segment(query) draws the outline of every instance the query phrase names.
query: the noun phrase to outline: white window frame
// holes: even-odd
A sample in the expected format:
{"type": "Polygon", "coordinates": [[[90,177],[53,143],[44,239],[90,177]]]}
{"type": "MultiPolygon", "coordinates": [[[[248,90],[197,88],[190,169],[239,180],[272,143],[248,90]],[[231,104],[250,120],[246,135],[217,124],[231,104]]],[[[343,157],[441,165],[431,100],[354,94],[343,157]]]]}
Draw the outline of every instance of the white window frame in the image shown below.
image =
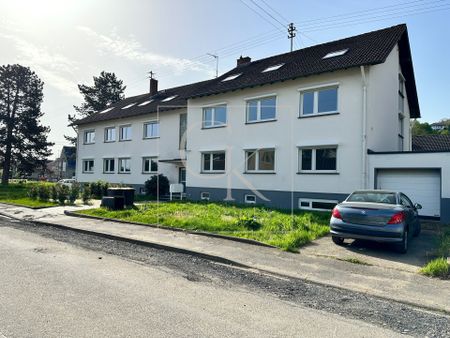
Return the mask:
{"type": "Polygon", "coordinates": [[[405,79],[401,73],[399,73],[398,80],[398,113],[402,115],[404,114],[405,108],[405,79]]]}
{"type": "Polygon", "coordinates": [[[94,173],[95,167],[95,160],[93,159],[83,159],[82,162],[82,171],[83,173],[87,173],[89,174],[94,173]],[[86,170],[86,163],[88,162],[92,162],[92,166],[91,170],[86,170]]]}
{"type": "Polygon", "coordinates": [[[332,58],[344,55],[348,52],[349,48],[344,49],[338,50],[331,52],[327,53],[322,59],[325,59],[332,58]]]}
{"type": "Polygon", "coordinates": [[[245,173],[275,173],[276,171],[276,162],[277,164],[276,157],[276,151],[275,147],[266,147],[268,148],[247,149],[245,149],[245,173]],[[268,150],[273,150],[274,154],[274,169],[272,170],[260,170],[259,167],[259,152],[262,151],[266,151],[268,150]],[[248,167],[248,153],[250,152],[255,152],[255,169],[249,170],[248,167]]]}
{"type": "Polygon", "coordinates": [[[338,173],[339,148],[337,145],[324,145],[322,146],[306,146],[298,147],[298,172],[301,173],[316,173],[321,174],[321,173],[325,174],[330,173],[338,173]],[[317,170],[316,167],[316,151],[319,149],[331,149],[336,149],[336,169],[332,170],[317,170]],[[311,161],[311,168],[310,170],[304,169],[302,169],[302,151],[304,150],[312,150],[311,161]]]}
{"type": "Polygon", "coordinates": [[[340,203],[336,200],[316,199],[303,198],[299,198],[298,201],[298,208],[302,210],[308,210],[325,211],[329,211],[333,209],[314,208],[312,207],[313,203],[313,202],[324,203],[331,203],[336,204],[340,203]],[[304,202],[308,202],[310,206],[306,207],[302,206],[301,203],[304,202]]]}
{"type": "Polygon", "coordinates": [[[336,114],[340,112],[339,104],[340,104],[339,96],[340,88],[339,90],[340,84],[338,83],[331,83],[323,85],[303,88],[298,89],[299,93],[299,112],[298,116],[301,118],[305,118],[309,117],[336,114]],[[318,112],[319,92],[323,90],[331,89],[336,87],[337,93],[337,100],[336,104],[337,110],[333,111],[325,112],[318,112]],[[314,93],[313,106],[313,114],[303,114],[303,98],[305,93],[310,93],[312,92],[314,93]]]}
{"type": "Polygon", "coordinates": [[[151,174],[158,173],[159,168],[158,161],[158,157],[154,156],[146,156],[142,157],[142,173],[145,174],[151,174]],[[156,171],[152,171],[151,167],[151,162],[152,160],[156,162],[157,168],[157,170],[156,171]],[[146,160],[150,160],[149,167],[149,171],[145,171],[145,162],[146,160]]]}
{"type": "Polygon", "coordinates": [[[245,194],[244,197],[244,203],[247,204],[256,204],[256,195],[250,194],[245,194]],[[249,198],[250,196],[250,200],[249,198]]]}
{"type": "Polygon", "coordinates": [[[127,141],[131,141],[132,139],[132,125],[130,124],[125,124],[127,125],[123,125],[119,126],[119,140],[120,142],[127,141]],[[125,128],[130,128],[130,133],[129,138],[124,139],[122,136],[123,134],[123,129],[125,128]]]}
{"type": "Polygon", "coordinates": [[[146,139],[150,139],[159,138],[160,136],[160,121],[158,120],[154,120],[146,122],[143,125],[143,138],[146,139]],[[147,129],[147,125],[151,125],[152,124],[157,124],[158,126],[158,135],[154,135],[150,136],[146,135],[147,129]]]}
{"type": "Polygon", "coordinates": [[[104,158],[103,161],[103,173],[107,174],[111,174],[115,173],[116,166],[116,162],[114,158],[104,158]],[[109,161],[113,161],[114,165],[114,170],[110,170],[110,165],[106,163],[109,163],[109,161]]]}
{"type": "Polygon", "coordinates": [[[200,195],[200,200],[205,201],[209,201],[210,199],[210,193],[208,192],[201,192],[200,195]]]}
{"type": "Polygon", "coordinates": [[[83,133],[83,144],[87,145],[90,144],[95,144],[95,129],[88,129],[90,130],[85,130],[83,133]],[[93,136],[88,143],[88,134],[92,134],[93,136]]]}
{"type": "Polygon", "coordinates": [[[277,95],[271,94],[273,95],[268,95],[257,97],[249,98],[245,99],[246,101],[246,124],[250,124],[257,123],[275,121],[277,120],[277,108],[278,102],[277,95]],[[275,117],[266,119],[261,119],[261,101],[265,99],[269,99],[274,97],[275,101],[275,117]],[[257,101],[257,118],[258,119],[249,121],[249,110],[250,102],[254,102],[252,101],[257,101]]]}
{"type": "Polygon", "coordinates": [[[121,174],[130,174],[131,172],[131,158],[129,157],[120,157],[122,158],[118,158],[118,173],[121,174]],[[121,168],[122,167],[121,164],[122,161],[126,161],[127,159],[129,162],[129,170],[122,171],[121,168]]]}
{"type": "Polygon", "coordinates": [[[107,143],[111,143],[116,141],[117,132],[115,126],[110,126],[112,127],[105,127],[104,132],[104,142],[107,143]],[[108,130],[114,130],[114,139],[108,140],[107,135],[108,137],[108,130]]]}
{"type": "Polygon", "coordinates": [[[202,128],[205,129],[215,128],[226,127],[228,122],[228,112],[227,105],[225,104],[217,104],[213,106],[207,106],[203,107],[202,112],[202,128]],[[218,123],[216,123],[215,116],[215,109],[219,107],[224,107],[225,109],[225,115],[226,119],[224,124],[218,123]],[[211,125],[206,127],[205,122],[206,122],[205,115],[205,111],[209,109],[213,110],[212,111],[212,116],[211,125]]]}
{"type": "Polygon", "coordinates": [[[217,151],[207,151],[201,152],[201,172],[204,173],[224,173],[226,170],[226,163],[227,159],[226,152],[225,150],[219,150],[217,151]],[[213,167],[213,161],[212,159],[214,154],[224,154],[225,156],[224,170],[214,170],[213,167]],[[210,161],[210,168],[209,170],[205,170],[204,167],[205,159],[205,155],[209,155],[211,156],[210,161]]]}

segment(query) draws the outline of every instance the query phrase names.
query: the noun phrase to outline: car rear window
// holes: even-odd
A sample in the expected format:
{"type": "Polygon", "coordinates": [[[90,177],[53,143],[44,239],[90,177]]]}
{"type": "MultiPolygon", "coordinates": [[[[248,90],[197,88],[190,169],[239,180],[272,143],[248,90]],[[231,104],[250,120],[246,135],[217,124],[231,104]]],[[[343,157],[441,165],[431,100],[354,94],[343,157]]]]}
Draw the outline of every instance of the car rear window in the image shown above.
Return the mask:
{"type": "Polygon", "coordinates": [[[387,193],[365,192],[356,192],[352,194],[351,194],[347,200],[347,201],[352,202],[360,202],[377,203],[392,204],[396,204],[396,198],[394,193],[387,193]]]}

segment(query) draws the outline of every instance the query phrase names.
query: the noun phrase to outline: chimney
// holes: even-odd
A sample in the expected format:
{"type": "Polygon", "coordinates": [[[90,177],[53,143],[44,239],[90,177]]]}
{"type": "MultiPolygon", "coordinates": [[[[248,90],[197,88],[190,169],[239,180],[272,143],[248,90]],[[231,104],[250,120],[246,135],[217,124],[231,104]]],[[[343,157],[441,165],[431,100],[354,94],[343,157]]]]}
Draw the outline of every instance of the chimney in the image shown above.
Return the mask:
{"type": "Polygon", "coordinates": [[[243,57],[242,54],[238,60],[237,58],[237,66],[239,66],[247,64],[251,62],[251,58],[247,56],[245,57],[243,57]]]}
{"type": "Polygon", "coordinates": [[[158,91],[158,80],[154,79],[155,78],[150,78],[150,94],[151,96],[155,95],[158,91]]]}

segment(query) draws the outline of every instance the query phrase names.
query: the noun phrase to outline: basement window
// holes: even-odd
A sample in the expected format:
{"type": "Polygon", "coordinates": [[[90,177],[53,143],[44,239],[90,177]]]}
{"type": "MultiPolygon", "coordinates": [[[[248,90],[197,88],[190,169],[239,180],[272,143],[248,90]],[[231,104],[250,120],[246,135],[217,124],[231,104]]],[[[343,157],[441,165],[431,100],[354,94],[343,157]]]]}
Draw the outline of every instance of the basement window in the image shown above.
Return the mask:
{"type": "Polygon", "coordinates": [[[239,74],[234,74],[229,76],[222,80],[222,82],[229,81],[235,79],[241,75],[243,74],[241,73],[237,73],[239,74]]]}
{"type": "Polygon", "coordinates": [[[200,197],[201,200],[204,201],[209,201],[210,199],[210,193],[208,192],[201,192],[200,197]]]}
{"type": "Polygon", "coordinates": [[[256,196],[251,194],[245,194],[244,198],[244,202],[247,204],[256,204],[256,196]]]}
{"type": "Polygon", "coordinates": [[[135,105],[136,105],[136,103],[133,103],[129,104],[121,108],[122,109],[127,109],[135,105]]]}
{"type": "Polygon", "coordinates": [[[262,71],[264,74],[264,72],[268,72],[280,69],[283,65],[284,67],[284,63],[282,63],[280,64],[274,65],[267,68],[262,71]]]}
{"type": "Polygon", "coordinates": [[[331,58],[339,56],[341,56],[347,53],[349,49],[348,48],[346,49],[340,50],[332,52],[329,53],[324,56],[323,59],[331,58]]]}
{"type": "Polygon", "coordinates": [[[167,102],[172,100],[178,96],[179,95],[172,95],[174,96],[170,96],[162,100],[161,102],[167,102]]]}
{"type": "Polygon", "coordinates": [[[300,198],[299,201],[299,208],[305,210],[310,210],[327,211],[332,210],[338,203],[338,201],[334,200],[312,199],[308,199],[300,198]]]}
{"type": "Polygon", "coordinates": [[[146,101],[145,101],[139,104],[138,106],[144,106],[149,104],[154,101],[152,100],[148,100],[146,101]]]}

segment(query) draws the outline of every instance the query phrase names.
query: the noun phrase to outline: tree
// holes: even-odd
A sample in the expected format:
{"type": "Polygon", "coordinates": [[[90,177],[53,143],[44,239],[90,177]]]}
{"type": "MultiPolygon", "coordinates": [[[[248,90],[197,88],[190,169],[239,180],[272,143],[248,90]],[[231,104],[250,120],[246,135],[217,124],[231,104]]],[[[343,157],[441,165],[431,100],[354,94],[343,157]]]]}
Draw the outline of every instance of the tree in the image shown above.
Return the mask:
{"type": "Polygon", "coordinates": [[[7,184],[13,167],[18,174],[29,174],[37,167],[43,167],[46,163],[47,157],[51,155],[50,147],[54,144],[47,141],[47,139],[50,128],[41,125],[40,120],[44,113],[40,111],[43,98],[43,83],[35,73],[30,68],[15,64],[15,65],[0,66],[0,160],[3,168],[2,179],[2,184],[7,184]]]}
{"type": "MultiPolygon", "coordinates": [[[[114,73],[102,71],[98,77],[93,76],[94,82],[94,86],[78,85],[79,90],[83,97],[84,101],[80,106],[74,106],[75,112],[73,115],[69,114],[68,117],[70,124],[77,120],[91,115],[96,112],[103,110],[108,106],[125,98],[124,93],[126,86],[123,85],[123,81],[118,79],[114,73]]],[[[76,137],[65,136],[65,138],[73,144],[76,145],[76,137]]]]}
{"type": "Polygon", "coordinates": [[[430,124],[426,122],[422,123],[416,120],[414,120],[414,121],[412,124],[412,134],[415,136],[423,135],[427,135],[436,134],[436,132],[432,129],[430,124]]]}

